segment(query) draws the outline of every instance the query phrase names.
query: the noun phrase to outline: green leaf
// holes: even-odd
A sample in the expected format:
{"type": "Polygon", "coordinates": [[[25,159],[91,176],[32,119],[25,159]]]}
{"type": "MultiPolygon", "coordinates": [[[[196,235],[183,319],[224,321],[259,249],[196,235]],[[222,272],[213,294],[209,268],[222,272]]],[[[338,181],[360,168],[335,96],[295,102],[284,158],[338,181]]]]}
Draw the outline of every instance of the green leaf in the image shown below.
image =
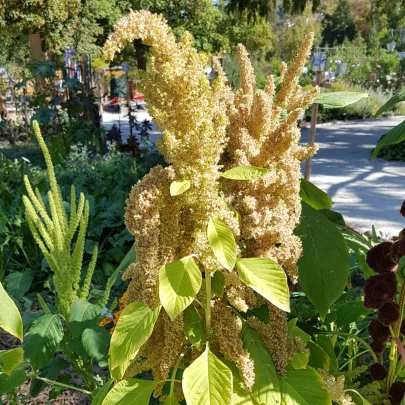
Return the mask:
{"type": "Polygon", "coordinates": [[[381,137],[373,151],[372,156],[372,160],[374,160],[383,146],[395,144],[399,143],[405,140],[405,121],[403,121],[403,122],[393,128],[383,137],[381,137]]]}
{"type": "Polygon", "coordinates": [[[7,285],[7,289],[12,296],[17,300],[21,299],[29,289],[32,283],[34,277],[34,273],[31,269],[27,269],[24,271],[15,271],[9,274],[6,278],[7,285]]]}
{"type": "Polygon", "coordinates": [[[205,351],[188,367],[184,370],[183,377],[182,386],[187,405],[231,405],[232,385],[232,375],[231,370],[210,351],[208,346],[205,351]]]}
{"type": "Polygon", "coordinates": [[[187,180],[184,180],[180,181],[173,181],[170,185],[170,195],[173,196],[177,196],[182,194],[190,188],[190,182],[187,180]]]}
{"type": "Polygon", "coordinates": [[[400,102],[401,102],[405,101],[405,91],[401,90],[398,92],[393,96],[376,112],[374,116],[375,118],[382,114],[384,112],[391,110],[393,106],[400,102]]]}
{"type": "Polygon", "coordinates": [[[328,371],[330,366],[330,358],[321,347],[317,344],[311,341],[307,341],[309,342],[306,342],[307,346],[310,351],[309,361],[308,364],[312,367],[316,369],[323,369],[324,371],[328,371]]]}
{"type": "Polygon", "coordinates": [[[281,403],[280,385],[280,381],[271,357],[266,347],[255,330],[244,323],[242,329],[241,337],[244,349],[249,352],[254,363],[255,380],[251,396],[255,403],[262,404],[277,404],[281,403]]]}
{"type": "Polygon", "coordinates": [[[110,341],[110,335],[108,331],[99,327],[94,328],[89,328],[85,329],[82,335],[81,340],[84,348],[90,357],[98,361],[106,357],[110,341]]]}
{"type": "MultiPolygon", "coordinates": [[[[63,359],[64,358],[56,357],[40,369],[39,376],[51,380],[55,380],[59,375],[61,370],[69,367],[70,363],[63,359]]],[[[48,384],[40,380],[32,379],[30,385],[30,397],[37,397],[48,385],[48,384]]]]}
{"type": "Polygon", "coordinates": [[[167,396],[167,397],[163,405],[180,405],[173,391],[167,396]]]}
{"type": "Polygon", "coordinates": [[[222,177],[233,180],[247,180],[258,179],[270,171],[264,168],[260,168],[251,166],[239,166],[228,170],[221,174],[221,178],[222,177]]]}
{"type": "Polygon", "coordinates": [[[320,189],[312,183],[302,178],[300,180],[300,195],[301,199],[313,208],[317,210],[321,209],[325,209],[330,210],[332,207],[332,201],[329,195],[320,189]]]}
{"type": "Polygon", "coordinates": [[[23,340],[23,325],[20,313],[19,313],[18,309],[11,298],[9,296],[4,289],[0,282],[0,308],[3,310],[0,310],[0,328],[4,329],[7,332],[16,337],[21,341],[23,340]]]}
{"type": "Polygon", "coordinates": [[[19,348],[14,348],[16,349],[12,349],[4,351],[0,351],[0,359],[1,371],[7,375],[10,376],[13,370],[23,362],[24,353],[23,349],[19,348]]]}
{"type": "Polygon", "coordinates": [[[316,343],[328,356],[330,360],[330,366],[329,371],[330,373],[339,371],[338,364],[338,362],[331,339],[327,336],[325,335],[319,335],[317,336],[316,337],[316,343]]]}
{"type": "Polygon", "coordinates": [[[254,290],[280,309],[288,312],[290,311],[289,300],[289,291],[286,274],[282,268],[277,263],[270,259],[260,258],[249,258],[245,259],[236,259],[236,267],[241,281],[254,290]]]}
{"type": "Polygon", "coordinates": [[[307,354],[305,353],[295,353],[293,358],[291,362],[292,367],[297,370],[304,369],[306,368],[309,359],[307,354]]]}
{"type": "Polygon", "coordinates": [[[307,341],[311,340],[311,336],[305,332],[297,326],[296,325],[298,318],[295,318],[290,320],[287,324],[288,332],[288,336],[292,338],[293,340],[295,337],[299,337],[305,342],[309,342],[307,341]]]}
{"type": "Polygon", "coordinates": [[[234,236],[232,232],[225,224],[218,220],[214,220],[210,219],[208,223],[207,232],[208,240],[211,248],[214,254],[223,267],[230,271],[231,271],[235,264],[236,258],[236,244],[234,236]]]}
{"type": "Polygon", "coordinates": [[[351,394],[353,400],[356,404],[357,405],[372,405],[369,401],[364,398],[359,392],[353,389],[346,389],[345,392],[352,392],[356,394],[359,398],[359,401],[357,401],[357,398],[353,398],[353,395],[351,394]]]}
{"type": "Polygon", "coordinates": [[[70,327],[73,333],[76,337],[80,337],[85,329],[90,328],[97,325],[102,310],[100,306],[96,304],[92,304],[86,301],[79,299],[72,303],[69,315],[69,321],[70,327]]]}
{"type": "Polygon", "coordinates": [[[357,322],[363,319],[368,315],[370,311],[365,307],[363,301],[351,301],[340,305],[336,307],[337,320],[336,321],[337,327],[345,326],[353,322],[357,322]]]}
{"type": "Polygon", "coordinates": [[[130,379],[122,380],[109,391],[101,405],[129,405],[133,404],[140,405],[149,405],[150,398],[153,391],[160,381],[154,381],[134,379],[130,379]]]}
{"type": "Polygon", "coordinates": [[[342,232],[342,234],[348,247],[353,250],[356,255],[359,266],[363,273],[363,277],[367,279],[367,278],[377,274],[368,266],[366,260],[367,253],[370,248],[367,242],[367,238],[368,237],[364,236],[365,239],[359,237],[348,232],[342,232]]]}
{"type": "Polygon", "coordinates": [[[283,405],[332,405],[332,400],[329,393],[326,391],[324,382],[318,373],[311,367],[307,366],[306,370],[295,370],[291,368],[288,368],[286,378],[280,380],[281,386],[283,405]]]}
{"type": "Polygon", "coordinates": [[[51,360],[54,357],[57,345],[62,339],[64,334],[60,320],[58,315],[45,315],[34,321],[29,331],[26,333],[23,347],[25,354],[25,358],[30,364],[34,370],[38,370],[51,360]]]}
{"type": "Polygon", "coordinates": [[[325,317],[330,307],[341,295],[347,283],[350,266],[350,259],[347,247],[342,235],[330,221],[303,201],[302,206],[302,213],[299,224],[294,233],[301,238],[303,249],[303,254],[298,262],[299,274],[299,280],[305,294],[318,311],[322,319],[325,317]]]}
{"type": "Polygon", "coordinates": [[[211,284],[212,292],[219,297],[223,298],[225,282],[225,278],[223,274],[220,270],[216,270],[213,274],[211,280],[211,284]]]}
{"type": "Polygon", "coordinates": [[[367,98],[369,94],[358,92],[341,91],[339,92],[334,92],[324,93],[320,94],[314,98],[313,103],[321,104],[325,108],[331,109],[336,108],[342,108],[346,106],[357,102],[363,98],[367,98]]]}
{"type": "Polygon", "coordinates": [[[134,263],[136,259],[135,244],[134,244],[128,252],[117,268],[110,277],[107,282],[109,288],[113,286],[120,275],[122,273],[128,268],[130,264],[134,263]]]}
{"type": "Polygon", "coordinates": [[[201,286],[202,280],[202,275],[192,256],[187,256],[179,261],[168,263],[162,266],[159,271],[159,296],[162,304],[172,321],[186,308],[192,303],[201,286]]]}
{"type": "Polygon", "coordinates": [[[4,373],[0,373],[0,396],[6,393],[11,392],[16,388],[22,385],[27,379],[27,375],[25,371],[24,365],[21,365],[14,369],[10,376],[4,373]]]}
{"type": "Polygon", "coordinates": [[[113,385],[113,380],[111,379],[107,381],[106,381],[103,386],[97,389],[92,392],[92,396],[93,400],[92,399],[91,405],[102,405],[103,402],[112,385],[113,385]]]}
{"type": "Polygon", "coordinates": [[[201,351],[203,346],[204,338],[204,322],[197,310],[193,305],[191,305],[185,309],[183,315],[183,326],[184,332],[189,341],[199,350],[201,351]]]}
{"type": "Polygon", "coordinates": [[[339,213],[335,211],[327,209],[319,209],[318,212],[322,214],[333,223],[338,226],[341,226],[346,227],[346,224],[342,215],[339,213]]]}
{"type": "Polygon", "coordinates": [[[137,302],[129,304],[125,307],[121,314],[111,339],[110,348],[110,371],[122,365],[129,365],[137,354],[139,349],[151,335],[161,307],[159,306],[153,311],[149,309],[146,305],[141,302],[137,302]]]}

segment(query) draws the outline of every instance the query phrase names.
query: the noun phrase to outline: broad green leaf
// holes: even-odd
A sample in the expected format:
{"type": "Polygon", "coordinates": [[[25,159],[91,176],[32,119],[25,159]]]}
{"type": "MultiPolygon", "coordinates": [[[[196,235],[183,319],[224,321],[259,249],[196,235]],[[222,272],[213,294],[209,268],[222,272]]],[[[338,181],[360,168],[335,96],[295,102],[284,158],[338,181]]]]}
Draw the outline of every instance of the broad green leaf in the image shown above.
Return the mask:
{"type": "Polygon", "coordinates": [[[122,380],[109,391],[102,403],[102,405],[149,405],[151,395],[156,386],[161,382],[159,381],[154,381],[134,379],[130,379],[122,380]]]}
{"type": "Polygon", "coordinates": [[[111,339],[110,348],[110,368],[111,370],[125,364],[129,365],[131,361],[135,358],[140,348],[150,336],[152,332],[160,311],[160,305],[153,311],[143,303],[139,302],[129,304],[125,307],[121,314],[111,339]]]}
{"type": "Polygon", "coordinates": [[[313,103],[321,104],[325,108],[331,109],[336,108],[342,108],[348,105],[358,102],[360,99],[369,97],[367,93],[355,92],[343,91],[338,92],[334,92],[324,93],[320,94],[314,98],[313,103]]]}
{"type": "Polygon", "coordinates": [[[96,304],[92,304],[86,301],[79,299],[72,303],[69,315],[69,324],[71,329],[73,333],[76,337],[81,337],[84,330],[93,326],[97,325],[102,310],[100,306],[96,304]]]}
{"type": "Polygon", "coordinates": [[[130,264],[134,263],[136,259],[135,244],[134,244],[128,252],[117,268],[109,278],[107,282],[108,286],[108,287],[112,287],[115,283],[119,276],[128,268],[130,264]]]}
{"type": "Polygon", "coordinates": [[[23,325],[22,321],[21,316],[16,306],[13,301],[6,292],[0,282],[0,328],[4,329],[7,332],[16,337],[21,341],[23,340],[23,325]]]}
{"type": "Polygon", "coordinates": [[[62,339],[64,335],[61,322],[58,315],[45,315],[34,321],[30,329],[25,335],[25,340],[22,347],[23,347],[25,354],[25,358],[30,364],[34,370],[38,370],[54,358],[57,345],[62,339]]]}
{"type": "Polygon", "coordinates": [[[236,259],[236,267],[241,281],[261,295],[277,307],[284,311],[288,312],[290,311],[289,300],[289,291],[286,274],[282,268],[277,263],[270,259],[260,258],[249,258],[245,259],[236,259]]]}
{"type": "Polygon", "coordinates": [[[16,349],[12,349],[4,351],[0,351],[0,370],[9,376],[16,367],[20,365],[23,361],[24,353],[23,349],[19,348],[14,348],[16,349]]]}
{"type": "Polygon", "coordinates": [[[167,396],[167,397],[163,405],[180,405],[173,391],[167,396]]]}
{"type": "Polygon", "coordinates": [[[228,170],[221,174],[222,177],[233,180],[247,180],[258,179],[270,171],[264,168],[260,168],[251,166],[239,166],[228,170]]]}
{"type": "Polygon", "coordinates": [[[241,337],[244,349],[249,352],[254,363],[255,380],[251,396],[255,403],[260,404],[278,404],[281,402],[280,385],[280,381],[271,357],[266,347],[255,330],[244,323],[242,329],[241,337]]]}
{"type": "Polygon", "coordinates": [[[225,224],[218,220],[214,220],[210,219],[208,223],[207,232],[208,240],[211,248],[214,254],[223,267],[230,271],[235,266],[236,256],[236,244],[234,236],[232,232],[225,224]]]}
{"type": "Polygon", "coordinates": [[[233,362],[224,360],[224,362],[232,372],[233,386],[231,405],[257,405],[258,403],[252,399],[250,392],[247,391],[241,379],[239,371],[236,366],[233,362]]]}
{"type": "Polygon", "coordinates": [[[340,305],[336,307],[336,311],[337,317],[336,321],[337,327],[345,326],[353,322],[357,322],[363,319],[368,315],[370,311],[365,307],[363,301],[352,301],[340,305]]]}
{"type": "Polygon", "coordinates": [[[287,322],[288,334],[288,336],[293,339],[296,337],[298,337],[304,341],[305,342],[311,340],[311,336],[302,330],[296,325],[297,323],[298,318],[294,318],[287,322]]]}
{"type": "Polygon", "coordinates": [[[203,345],[204,341],[204,322],[197,310],[193,305],[191,305],[185,309],[183,315],[183,326],[184,332],[189,341],[199,350],[202,350],[203,345]]]}
{"type": "Polygon", "coordinates": [[[309,342],[306,342],[307,346],[310,351],[310,354],[308,364],[315,369],[323,369],[324,371],[328,371],[330,366],[330,358],[321,347],[317,344],[311,341],[307,341],[309,342]]]}
{"type": "Polygon", "coordinates": [[[223,274],[220,270],[216,270],[213,275],[211,279],[211,284],[212,292],[219,297],[223,297],[225,282],[225,278],[223,274]]]}
{"type": "Polygon", "coordinates": [[[183,374],[182,387],[187,405],[231,405],[232,385],[232,375],[231,370],[210,351],[208,346],[203,353],[189,366],[185,370],[183,374]]]}
{"type": "Polygon", "coordinates": [[[381,137],[373,151],[372,156],[372,160],[374,160],[383,146],[395,144],[399,143],[405,140],[405,121],[403,121],[403,122],[393,128],[383,137],[381,137]]]}
{"type": "Polygon", "coordinates": [[[397,103],[405,101],[405,90],[401,90],[398,92],[393,96],[376,112],[374,116],[375,118],[382,114],[383,112],[390,111],[394,105],[398,104],[397,103]]]}
{"type": "Polygon", "coordinates": [[[356,404],[357,405],[372,405],[369,401],[364,398],[359,392],[353,389],[346,389],[345,392],[349,392],[349,393],[353,392],[354,394],[358,396],[358,398],[354,397],[353,399],[353,394],[349,394],[351,395],[353,400],[356,404]],[[360,400],[357,400],[358,399],[360,400]]]}
{"type": "Polygon", "coordinates": [[[168,263],[162,266],[159,271],[159,296],[162,304],[172,321],[186,308],[192,303],[201,286],[202,280],[202,275],[192,256],[187,256],[179,261],[168,263]]]}
{"type": "Polygon", "coordinates": [[[316,343],[328,356],[330,360],[330,366],[329,371],[330,373],[339,371],[338,365],[338,362],[331,339],[330,340],[329,336],[323,335],[317,335],[316,338],[316,343]]]}
{"type": "Polygon", "coordinates": [[[184,180],[180,181],[173,181],[170,185],[170,195],[173,196],[177,196],[182,194],[190,188],[190,182],[187,180],[184,180]]]}
{"type": "Polygon", "coordinates": [[[291,362],[292,367],[297,370],[304,369],[305,369],[308,363],[309,358],[307,354],[305,353],[295,353],[293,358],[291,362]]]}
{"type": "Polygon", "coordinates": [[[90,328],[85,329],[82,335],[81,340],[84,348],[90,357],[98,361],[106,357],[110,341],[110,335],[108,331],[100,327],[90,328]]]}
{"type": "Polygon", "coordinates": [[[322,214],[333,223],[338,226],[341,226],[346,227],[346,224],[342,215],[339,213],[335,211],[327,209],[321,209],[317,211],[322,214]]]}
{"type": "Polygon", "coordinates": [[[301,238],[303,249],[303,254],[298,262],[299,274],[299,281],[307,297],[315,307],[323,320],[332,305],[341,295],[347,283],[350,266],[350,260],[347,246],[341,234],[332,223],[321,214],[304,202],[302,202],[302,211],[300,222],[294,233],[301,238]]]}
{"type": "Polygon", "coordinates": [[[311,367],[307,366],[307,369],[295,370],[289,367],[287,371],[287,377],[280,380],[283,404],[288,405],[332,405],[332,400],[329,393],[326,391],[324,382],[318,373],[311,367]]]}
{"type": "MultiPolygon", "coordinates": [[[[59,375],[62,370],[68,368],[70,365],[70,363],[63,359],[64,358],[56,357],[53,359],[43,367],[40,369],[39,376],[51,380],[55,380],[59,375]]],[[[49,385],[41,380],[33,379],[30,384],[30,396],[35,398],[49,385]]]]}
{"type": "Polygon", "coordinates": [[[29,289],[31,285],[34,278],[34,273],[31,269],[27,269],[23,271],[14,271],[6,277],[7,287],[8,292],[17,300],[21,299],[29,289]]]}
{"type": "MultiPolygon", "coordinates": [[[[347,232],[342,232],[342,234],[348,247],[355,252],[359,266],[363,273],[363,277],[367,279],[368,278],[376,274],[368,265],[366,261],[366,257],[367,253],[370,248],[367,240],[359,237],[347,232]]],[[[367,238],[366,236],[363,237],[367,238]]]]}
{"type": "Polygon", "coordinates": [[[312,183],[302,178],[300,180],[300,195],[301,199],[313,208],[317,210],[324,209],[331,210],[332,206],[332,201],[329,195],[320,189],[312,183]]]}
{"type": "Polygon", "coordinates": [[[22,385],[26,381],[28,377],[24,369],[24,365],[20,365],[12,371],[10,376],[4,373],[0,373],[0,396],[6,393],[14,391],[14,389],[22,385]]]}
{"type": "Polygon", "coordinates": [[[102,405],[103,402],[112,385],[113,385],[113,380],[111,379],[106,382],[105,382],[103,386],[99,388],[92,392],[92,396],[93,400],[92,399],[91,405],[102,405]]]}

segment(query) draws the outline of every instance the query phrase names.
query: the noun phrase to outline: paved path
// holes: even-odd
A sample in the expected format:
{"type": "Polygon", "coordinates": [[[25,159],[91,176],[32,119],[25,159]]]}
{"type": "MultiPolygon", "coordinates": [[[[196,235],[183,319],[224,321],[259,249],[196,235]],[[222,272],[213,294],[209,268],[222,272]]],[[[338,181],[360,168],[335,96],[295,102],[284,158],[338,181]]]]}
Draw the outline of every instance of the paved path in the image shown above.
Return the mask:
{"type": "MultiPolygon", "coordinates": [[[[370,230],[373,224],[378,233],[397,235],[405,226],[405,219],[399,214],[399,209],[405,198],[405,162],[390,162],[377,158],[371,162],[371,150],[377,143],[381,135],[403,121],[405,117],[394,117],[384,119],[341,122],[329,125],[322,125],[317,128],[315,141],[319,146],[319,150],[313,159],[311,181],[331,196],[334,210],[340,212],[348,222],[364,231],[370,230]]],[[[309,134],[309,129],[305,127],[302,131],[302,142],[306,144],[309,134]]]]}

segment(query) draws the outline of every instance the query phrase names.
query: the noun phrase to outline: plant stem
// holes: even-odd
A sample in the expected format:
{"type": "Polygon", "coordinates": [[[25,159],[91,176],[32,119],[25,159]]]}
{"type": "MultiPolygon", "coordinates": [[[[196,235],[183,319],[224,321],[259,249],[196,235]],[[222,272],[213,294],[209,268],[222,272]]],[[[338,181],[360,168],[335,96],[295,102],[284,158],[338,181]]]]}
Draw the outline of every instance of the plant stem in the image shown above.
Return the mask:
{"type": "Polygon", "coordinates": [[[206,329],[206,343],[208,349],[209,347],[209,343],[211,335],[211,278],[210,273],[206,268],[205,270],[205,274],[206,294],[206,305],[205,309],[206,329]]]}
{"type": "Polygon", "coordinates": [[[91,392],[80,388],[65,384],[45,378],[37,376],[32,376],[33,380],[34,379],[40,380],[50,385],[60,386],[68,389],[77,391],[83,393],[87,395],[91,395],[91,392]]]}
{"type": "Polygon", "coordinates": [[[340,367],[340,371],[341,370],[353,360],[358,357],[366,353],[368,353],[368,350],[365,350],[365,351],[358,353],[346,362],[340,367]]]}

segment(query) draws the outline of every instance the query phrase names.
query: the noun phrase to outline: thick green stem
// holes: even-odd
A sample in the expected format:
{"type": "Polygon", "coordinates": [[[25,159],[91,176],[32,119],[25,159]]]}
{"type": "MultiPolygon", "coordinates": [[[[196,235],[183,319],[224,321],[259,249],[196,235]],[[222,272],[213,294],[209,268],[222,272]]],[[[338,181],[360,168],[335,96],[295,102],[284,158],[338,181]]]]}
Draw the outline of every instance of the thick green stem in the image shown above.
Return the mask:
{"type": "Polygon", "coordinates": [[[208,348],[209,346],[209,342],[211,338],[211,278],[210,274],[208,270],[205,270],[205,274],[206,294],[206,305],[205,309],[206,331],[206,342],[208,348]]]}

